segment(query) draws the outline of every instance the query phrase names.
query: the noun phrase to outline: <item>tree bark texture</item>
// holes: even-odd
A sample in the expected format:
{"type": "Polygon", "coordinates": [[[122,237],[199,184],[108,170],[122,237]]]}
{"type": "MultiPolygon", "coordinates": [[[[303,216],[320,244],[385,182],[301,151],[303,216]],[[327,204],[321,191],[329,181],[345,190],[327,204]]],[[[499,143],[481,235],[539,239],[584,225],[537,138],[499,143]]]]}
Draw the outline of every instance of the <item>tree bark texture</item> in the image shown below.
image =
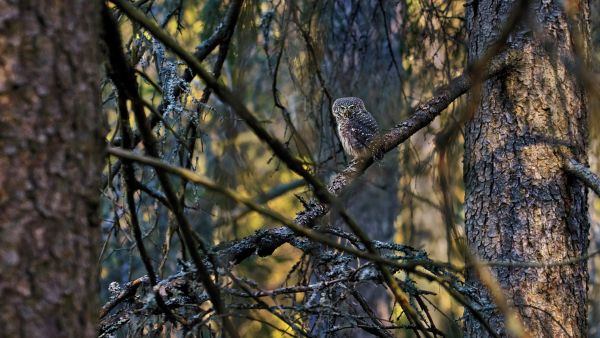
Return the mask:
{"type": "Polygon", "coordinates": [[[96,337],[98,278],[96,245],[99,239],[97,208],[99,196],[99,180],[103,158],[99,87],[98,30],[99,1],[16,1],[0,0],[0,301],[0,337],[96,337]]]}
{"type": "MultiPolygon", "coordinates": [[[[574,41],[581,39],[585,52],[588,33],[589,4],[585,1],[576,2],[578,17],[569,18],[559,1],[532,1],[524,20],[516,26],[508,39],[506,47],[523,51],[523,61],[517,68],[504,75],[486,81],[482,87],[480,104],[466,128],[464,170],[466,190],[465,210],[467,239],[472,250],[480,259],[551,262],[579,257],[587,252],[589,226],[586,188],[562,170],[563,157],[572,157],[583,163],[587,163],[587,113],[583,90],[574,73],[565,65],[576,60],[574,41]]],[[[531,337],[580,337],[586,335],[586,296],[588,279],[587,264],[585,260],[576,264],[543,268],[497,267],[490,270],[499,282],[509,303],[516,309],[531,337]]],[[[481,0],[470,3],[467,12],[467,22],[470,39],[468,48],[470,61],[477,59],[500,34],[503,24],[515,6],[513,1],[481,0]]],[[[507,335],[504,319],[473,272],[466,277],[482,298],[481,311],[501,337],[507,335]]],[[[466,312],[465,337],[483,337],[487,335],[483,328],[470,314],[466,312]]]]}

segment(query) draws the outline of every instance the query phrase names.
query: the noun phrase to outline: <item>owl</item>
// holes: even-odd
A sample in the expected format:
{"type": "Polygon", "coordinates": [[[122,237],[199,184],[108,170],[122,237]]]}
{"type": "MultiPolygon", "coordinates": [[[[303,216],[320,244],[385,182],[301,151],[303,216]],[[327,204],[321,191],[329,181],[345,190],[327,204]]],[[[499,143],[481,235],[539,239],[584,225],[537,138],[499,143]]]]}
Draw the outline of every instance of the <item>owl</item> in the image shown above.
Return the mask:
{"type": "Polygon", "coordinates": [[[366,109],[364,103],[360,98],[354,97],[344,97],[335,100],[332,107],[332,112],[336,120],[338,134],[345,152],[354,159],[368,155],[372,153],[372,149],[369,149],[369,145],[374,139],[378,132],[377,122],[373,117],[366,109]]]}

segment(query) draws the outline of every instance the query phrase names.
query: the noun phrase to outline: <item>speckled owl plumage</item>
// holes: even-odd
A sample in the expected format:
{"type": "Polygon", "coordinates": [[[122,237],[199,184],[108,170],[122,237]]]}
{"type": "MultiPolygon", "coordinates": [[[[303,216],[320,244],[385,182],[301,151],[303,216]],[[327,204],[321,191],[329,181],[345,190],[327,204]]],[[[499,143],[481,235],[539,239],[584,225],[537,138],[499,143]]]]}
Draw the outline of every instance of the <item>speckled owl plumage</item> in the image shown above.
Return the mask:
{"type": "Polygon", "coordinates": [[[353,158],[361,157],[370,153],[369,146],[374,139],[378,132],[378,126],[376,121],[370,113],[366,109],[364,103],[360,98],[354,97],[345,97],[343,98],[338,98],[334,103],[332,107],[332,112],[336,120],[338,134],[345,152],[353,158]]]}

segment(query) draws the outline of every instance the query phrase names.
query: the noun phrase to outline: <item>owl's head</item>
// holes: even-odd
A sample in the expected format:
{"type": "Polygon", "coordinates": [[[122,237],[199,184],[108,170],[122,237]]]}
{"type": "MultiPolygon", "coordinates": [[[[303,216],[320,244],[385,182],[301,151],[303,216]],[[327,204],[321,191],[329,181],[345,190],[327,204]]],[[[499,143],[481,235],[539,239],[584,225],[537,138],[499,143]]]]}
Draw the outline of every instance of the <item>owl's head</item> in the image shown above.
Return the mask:
{"type": "Polygon", "coordinates": [[[343,118],[348,118],[354,114],[354,113],[366,110],[364,103],[360,98],[354,97],[345,97],[343,98],[339,98],[334,101],[332,108],[332,113],[336,119],[343,118]]]}

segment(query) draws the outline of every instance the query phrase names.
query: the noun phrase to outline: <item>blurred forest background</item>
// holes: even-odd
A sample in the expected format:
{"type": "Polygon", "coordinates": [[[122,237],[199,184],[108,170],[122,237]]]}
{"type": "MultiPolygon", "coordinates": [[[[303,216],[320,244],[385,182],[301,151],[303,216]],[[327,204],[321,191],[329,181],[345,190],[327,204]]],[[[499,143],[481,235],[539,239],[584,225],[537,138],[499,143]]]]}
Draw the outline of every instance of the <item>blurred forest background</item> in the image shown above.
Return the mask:
{"type": "MultiPolygon", "coordinates": [[[[466,44],[465,9],[473,1],[401,0],[324,0],[296,1],[136,0],[135,5],[202,61],[202,65],[237,95],[238,99],[254,112],[264,128],[280,140],[303,161],[304,165],[326,183],[350,161],[341,148],[330,109],[337,97],[360,96],[384,131],[409,117],[410,109],[432,97],[434,89],[462,73],[466,65],[466,44]]],[[[239,194],[292,218],[313,195],[300,177],[293,172],[220,100],[158,40],[111,6],[111,11],[118,20],[127,60],[134,66],[140,92],[156,136],[161,160],[194,171],[239,194]]],[[[371,167],[342,204],[372,239],[398,243],[427,253],[430,259],[461,266],[465,263],[443,212],[450,210],[459,236],[463,236],[463,132],[460,117],[465,114],[466,96],[453,102],[440,117],[371,167]]],[[[120,159],[111,155],[103,173],[101,275],[102,304],[108,303],[133,281],[148,274],[136,243],[120,159]]],[[[188,258],[176,236],[177,228],[153,168],[135,164],[134,182],[136,212],[148,256],[160,280],[168,280],[189,268],[188,258]]],[[[173,178],[171,182],[180,197],[180,206],[200,239],[211,246],[252,235],[260,229],[281,226],[270,218],[252,211],[219,193],[173,178]]],[[[308,266],[311,260],[293,245],[285,244],[267,257],[249,257],[230,271],[254,290],[272,290],[315,282],[308,266]]],[[[236,309],[235,326],[242,337],[277,337],[296,334],[282,318],[253,304],[250,296],[236,309]]],[[[438,329],[450,336],[459,336],[463,307],[438,284],[414,277],[438,329]]],[[[107,336],[169,335],[178,330],[156,312],[145,313],[143,306],[108,332],[107,336]]],[[[102,83],[103,108],[108,124],[106,139],[116,146],[123,145],[118,92],[108,76],[102,83]]],[[[595,256],[589,260],[591,270],[589,335],[600,337],[600,260],[595,256]]],[[[363,294],[390,326],[408,324],[390,297],[380,290],[363,294]]],[[[267,306],[282,305],[283,316],[306,324],[315,319],[308,314],[304,317],[292,306],[308,301],[300,292],[293,296],[261,298],[267,306]]],[[[597,107],[590,110],[591,136],[590,167],[598,173],[600,149],[597,107]]],[[[593,66],[600,64],[600,3],[591,1],[593,66]]],[[[600,201],[592,195],[590,207],[592,225],[590,252],[600,248],[600,201]]],[[[152,292],[137,301],[151,309],[152,292]]],[[[208,317],[199,316],[199,327],[211,328],[208,317]]],[[[326,216],[322,223],[342,224],[334,217],[326,216]]],[[[411,330],[400,330],[396,333],[412,336],[411,330]]],[[[130,125],[137,132],[132,115],[130,125]]],[[[209,337],[208,331],[196,331],[209,337]]]]}

